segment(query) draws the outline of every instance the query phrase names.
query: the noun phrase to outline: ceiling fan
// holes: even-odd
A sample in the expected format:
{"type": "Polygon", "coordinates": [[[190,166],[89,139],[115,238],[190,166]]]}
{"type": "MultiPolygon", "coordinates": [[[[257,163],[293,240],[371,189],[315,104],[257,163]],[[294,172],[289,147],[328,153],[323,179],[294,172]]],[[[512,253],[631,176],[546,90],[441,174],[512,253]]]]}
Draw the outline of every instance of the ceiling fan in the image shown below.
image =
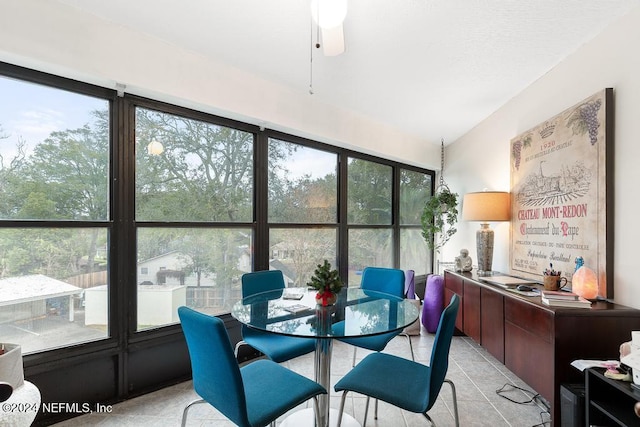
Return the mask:
{"type": "Polygon", "coordinates": [[[318,49],[322,44],[324,56],[336,56],[345,52],[345,47],[343,27],[343,22],[346,16],[347,10],[347,0],[311,0],[311,12],[313,20],[316,24],[322,39],[322,43],[320,43],[320,38],[315,42],[318,49]]]}

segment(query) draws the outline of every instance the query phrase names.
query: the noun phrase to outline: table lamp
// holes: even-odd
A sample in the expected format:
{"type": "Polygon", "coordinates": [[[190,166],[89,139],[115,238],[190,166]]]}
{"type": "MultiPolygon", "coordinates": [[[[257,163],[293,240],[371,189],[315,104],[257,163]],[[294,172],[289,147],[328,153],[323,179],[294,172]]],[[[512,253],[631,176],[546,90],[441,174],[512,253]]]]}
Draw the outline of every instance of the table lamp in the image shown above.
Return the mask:
{"type": "Polygon", "coordinates": [[[595,272],[591,269],[585,266],[582,266],[576,270],[572,278],[572,292],[586,299],[592,300],[597,298],[599,291],[598,282],[598,278],[595,272]]]}
{"type": "Polygon", "coordinates": [[[510,220],[510,194],[506,192],[485,191],[481,192],[468,193],[464,196],[463,203],[463,219],[467,221],[481,221],[481,227],[476,234],[477,255],[478,269],[479,273],[491,273],[494,241],[494,231],[489,228],[488,222],[493,221],[506,221],[510,220]]]}

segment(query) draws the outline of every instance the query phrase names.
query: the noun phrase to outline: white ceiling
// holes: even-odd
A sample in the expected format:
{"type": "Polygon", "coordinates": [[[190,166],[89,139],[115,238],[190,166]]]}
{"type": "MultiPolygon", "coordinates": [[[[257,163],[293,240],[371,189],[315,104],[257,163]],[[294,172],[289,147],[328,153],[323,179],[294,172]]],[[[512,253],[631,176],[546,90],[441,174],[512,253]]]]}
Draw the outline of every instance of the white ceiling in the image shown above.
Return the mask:
{"type": "Polygon", "coordinates": [[[132,28],[157,38],[315,97],[320,101],[352,110],[411,135],[439,145],[441,137],[447,144],[461,136],[617,19],[639,4],[638,0],[351,0],[344,26],[346,53],[336,57],[324,57],[321,51],[312,48],[309,0],[57,0],[123,26],[132,28]],[[313,55],[313,95],[309,94],[312,49],[313,55]]]}

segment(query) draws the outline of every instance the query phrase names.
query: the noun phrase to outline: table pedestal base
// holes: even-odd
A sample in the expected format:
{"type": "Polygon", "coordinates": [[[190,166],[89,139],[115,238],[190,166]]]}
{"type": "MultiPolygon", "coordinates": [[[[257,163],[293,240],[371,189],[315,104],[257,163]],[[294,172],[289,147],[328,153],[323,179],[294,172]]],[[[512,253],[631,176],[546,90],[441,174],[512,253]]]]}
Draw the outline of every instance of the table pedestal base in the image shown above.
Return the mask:
{"type": "MultiPolygon", "coordinates": [[[[308,408],[293,413],[283,420],[279,427],[315,427],[315,416],[313,408],[308,408]]],[[[346,427],[359,427],[361,426],[355,418],[343,412],[343,416],[341,426],[346,427]]],[[[330,411],[329,421],[331,427],[337,426],[339,411],[332,408],[330,411]]]]}

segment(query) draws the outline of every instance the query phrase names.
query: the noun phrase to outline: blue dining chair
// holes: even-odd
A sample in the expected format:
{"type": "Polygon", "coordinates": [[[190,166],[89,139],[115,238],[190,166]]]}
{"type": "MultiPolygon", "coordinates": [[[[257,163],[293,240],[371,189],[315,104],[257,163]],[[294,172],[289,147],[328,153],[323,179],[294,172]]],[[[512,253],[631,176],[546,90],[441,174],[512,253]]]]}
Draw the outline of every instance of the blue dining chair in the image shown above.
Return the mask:
{"type": "MultiPolygon", "coordinates": [[[[405,292],[405,276],[403,270],[389,268],[375,267],[367,267],[363,270],[361,282],[361,288],[366,291],[369,290],[389,294],[400,298],[404,298],[405,292]]],[[[354,346],[352,366],[355,366],[357,347],[363,348],[374,351],[382,351],[391,340],[397,336],[402,334],[408,339],[412,360],[415,360],[411,339],[409,335],[401,330],[372,336],[352,338],[340,338],[339,340],[354,346]]],[[[339,322],[334,325],[334,329],[344,328],[344,322],[339,322]]]]}
{"type": "MultiPolygon", "coordinates": [[[[261,352],[270,359],[276,362],[281,363],[302,355],[307,354],[315,350],[316,343],[315,339],[307,338],[299,338],[259,331],[242,324],[242,340],[236,345],[235,350],[236,357],[241,344],[246,344],[261,352]]],[[[246,298],[261,292],[273,291],[285,288],[284,276],[280,270],[266,270],[254,272],[244,274],[241,279],[242,285],[242,297],[246,298]]]]}
{"type": "Polygon", "coordinates": [[[326,394],[326,390],[317,383],[270,360],[259,360],[240,368],[235,357],[227,332],[221,319],[201,313],[190,308],[183,306],[178,308],[178,313],[187,343],[191,364],[194,389],[201,398],[190,403],[184,408],[181,426],[185,426],[188,410],[194,405],[200,403],[209,403],[238,426],[264,426],[270,424],[274,427],[276,419],[297,406],[312,398],[316,401],[319,394],[326,394]]]}
{"type": "MultiPolygon", "coordinates": [[[[458,296],[454,294],[450,303],[442,313],[432,349],[429,366],[397,356],[381,353],[374,353],[367,356],[334,386],[336,392],[343,391],[338,418],[338,427],[340,425],[347,393],[351,391],[363,394],[367,396],[363,425],[365,427],[368,410],[370,397],[384,401],[402,409],[416,413],[422,413],[432,425],[436,425],[427,413],[435,403],[444,381],[452,387],[455,425],[459,427],[459,419],[455,386],[451,380],[446,379],[450,347],[454,330],[455,322],[460,302],[458,296]]],[[[374,418],[377,418],[377,404],[374,418]]]]}

